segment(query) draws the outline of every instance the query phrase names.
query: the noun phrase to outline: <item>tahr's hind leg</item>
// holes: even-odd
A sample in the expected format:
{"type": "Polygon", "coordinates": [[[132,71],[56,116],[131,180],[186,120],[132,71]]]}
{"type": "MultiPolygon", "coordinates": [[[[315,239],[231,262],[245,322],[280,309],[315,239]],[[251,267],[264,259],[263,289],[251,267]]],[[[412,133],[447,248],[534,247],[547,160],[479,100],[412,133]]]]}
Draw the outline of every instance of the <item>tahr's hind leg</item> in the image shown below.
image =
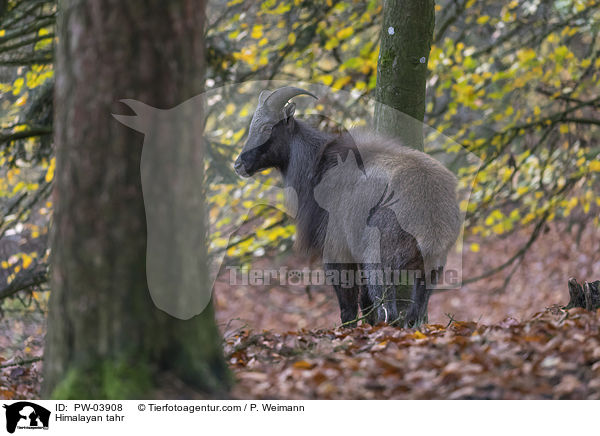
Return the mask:
{"type": "Polygon", "coordinates": [[[362,269],[366,276],[367,283],[365,286],[367,289],[368,297],[372,303],[373,308],[371,311],[373,318],[370,322],[372,324],[383,322],[390,324],[397,322],[399,315],[397,307],[397,297],[394,287],[387,285],[383,279],[383,268],[381,264],[363,264],[362,269]]]}
{"type": "Polygon", "coordinates": [[[424,323],[428,323],[428,302],[432,291],[428,289],[424,280],[416,280],[413,286],[412,301],[409,307],[404,326],[411,328],[417,327],[424,323]]]}

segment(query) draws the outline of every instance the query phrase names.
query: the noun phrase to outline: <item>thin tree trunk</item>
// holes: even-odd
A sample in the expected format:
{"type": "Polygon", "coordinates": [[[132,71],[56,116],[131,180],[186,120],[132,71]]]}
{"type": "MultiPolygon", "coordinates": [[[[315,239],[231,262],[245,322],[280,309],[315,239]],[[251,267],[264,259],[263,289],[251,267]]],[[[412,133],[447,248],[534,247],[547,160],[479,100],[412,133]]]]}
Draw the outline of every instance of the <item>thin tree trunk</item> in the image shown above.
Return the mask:
{"type": "Polygon", "coordinates": [[[435,4],[434,0],[385,0],[383,7],[383,21],[381,35],[381,42],[377,73],[375,120],[376,131],[399,139],[407,146],[423,150],[423,141],[422,124],[424,117],[427,67],[435,21],[434,8],[435,4]]]}
{"type": "MultiPolygon", "coordinates": [[[[54,196],[55,207],[52,249],[52,286],[44,362],[43,396],[58,398],[133,398],[153,395],[165,373],[177,377],[194,389],[215,395],[226,390],[229,380],[212,308],[187,321],[178,320],[157,309],[152,302],[146,283],[146,224],[140,178],[140,164],[143,136],[117,122],[111,115],[126,110],[118,101],[125,98],[137,99],[156,107],[172,107],[202,91],[204,66],[204,3],[196,0],[59,0],[58,41],[56,66],[55,137],[57,165],[54,196]]],[[[194,157],[198,172],[203,172],[202,155],[201,151],[194,157]]],[[[203,226],[203,214],[198,215],[198,226],[203,226]]],[[[170,145],[169,152],[178,154],[178,149],[170,145]]]]}
{"type": "MultiPolygon", "coordinates": [[[[398,139],[403,145],[423,151],[423,127],[427,71],[427,66],[433,34],[435,21],[434,9],[435,5],[434,0],[384,0],[380,50],[378,62],[376,92],[376,101],[374,117],[376,130],[383,135],[398,139]]],[[[406,315],[413,297],[412,286],[402,285],[395,289],[399,313],[406,315]]]]}

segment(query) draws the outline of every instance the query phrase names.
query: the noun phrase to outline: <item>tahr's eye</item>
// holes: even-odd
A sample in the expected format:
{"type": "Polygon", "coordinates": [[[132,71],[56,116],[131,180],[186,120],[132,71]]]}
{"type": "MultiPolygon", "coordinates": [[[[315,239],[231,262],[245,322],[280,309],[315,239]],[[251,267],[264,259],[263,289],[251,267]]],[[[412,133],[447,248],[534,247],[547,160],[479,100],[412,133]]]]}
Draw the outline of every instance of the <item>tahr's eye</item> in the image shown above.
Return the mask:
{"type": "Polygon", "coordinates": [[[262,133],[263,132],[270,132],[271,130],[271,126],[266,125],[264,126],[260,129],[262,133]]]}

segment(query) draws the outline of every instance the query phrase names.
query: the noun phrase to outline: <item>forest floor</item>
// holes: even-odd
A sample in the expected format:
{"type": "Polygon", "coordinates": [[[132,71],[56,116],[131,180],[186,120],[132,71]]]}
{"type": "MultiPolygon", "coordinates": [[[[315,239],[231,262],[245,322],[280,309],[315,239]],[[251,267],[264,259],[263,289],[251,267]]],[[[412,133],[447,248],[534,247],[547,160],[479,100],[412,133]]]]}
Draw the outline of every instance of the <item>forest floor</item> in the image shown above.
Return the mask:
{"type": "Polygon", "coordinates": [[[386,326],[360,327],[354,329],[306,330],[277,333],[270,331],[255,333],[244,332],[227,341],[226,353],[239,381],[234,391],[235,397],[251,399],[549,399],[600,399],[600,323],[597,314],[574,308],[566,314],[559,309],[540,313],[523,323],[512,319],[490,326],[475,322],[453,322],[449,325],[427,324],[417,331],[386,326]]]}
{"type": "MultiPolygon", "coordinates": [[[[339,311],[333,290],[321,287],[240,286],[230,285],[228,276],[222,275],[216,286],[214,300],[218,322],[224,337],[225,353],[237,381],[232,393],[234,398],[287,399],[358,399],[543,398],[600,398],[600,314],[577,309],[563,311],[560,307],[568,302],[567,279],[572,276],[587,281],[600,279],[600,234],[591,225],[584,229],[579,240],[560,223],[552,223],[531,248],[505,288],[503,284],[509,269],[456,290],[435,294],[430,301],[430,323],[417,330],[380,326],[360,326],[354,329],[339,328],[339,311]]],[[[13,300],[2,304],[4,312],[0,322],[0,399],[31,398],[38,396],[42,362],[16,366],[20,361],[40,357],[43,351],[44,314],[31,306],[26,310],[19,308],[20,302],[13,300]]],[[[528,234],[524,231],[505,238],[479,241],[481,249],[476,253],[465,250],[463,277],[474,277],[501,263],[525,241],[528,234]]],[[[297,269],[308,265],[296,256],[262,259],[257,266],[276,269],[284,265],[297,269]]]]}

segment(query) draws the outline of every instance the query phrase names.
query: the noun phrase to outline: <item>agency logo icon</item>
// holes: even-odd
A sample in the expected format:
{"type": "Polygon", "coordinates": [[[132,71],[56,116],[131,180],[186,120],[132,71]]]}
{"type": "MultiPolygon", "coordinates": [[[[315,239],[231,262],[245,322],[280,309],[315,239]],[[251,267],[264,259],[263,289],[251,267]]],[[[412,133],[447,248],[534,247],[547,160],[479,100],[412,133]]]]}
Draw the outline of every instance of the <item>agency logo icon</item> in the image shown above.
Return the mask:
{"type": "Polygon", "coordinates": [[[50,416],[51,412],[45,408],[34,403],[25,401],[21,401],[8,405],[4,405],[6,418],[6,429],[10,434],[14,433],[16,429],[48,429],[50,416]]]}

